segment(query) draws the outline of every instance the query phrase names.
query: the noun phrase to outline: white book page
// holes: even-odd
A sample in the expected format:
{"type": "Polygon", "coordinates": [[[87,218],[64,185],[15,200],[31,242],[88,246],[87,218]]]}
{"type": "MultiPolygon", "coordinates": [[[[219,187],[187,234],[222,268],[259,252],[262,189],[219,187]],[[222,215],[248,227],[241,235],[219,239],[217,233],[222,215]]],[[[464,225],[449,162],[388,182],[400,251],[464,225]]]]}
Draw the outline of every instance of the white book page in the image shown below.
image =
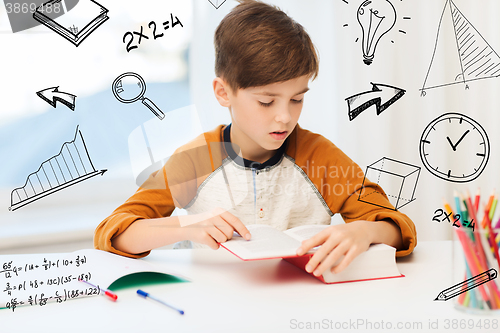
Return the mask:
{"type": "Polygon", "coordinates": [[[331,225],[303,225],[305,226],[301,226],[286,230],[284,233],[297,240],[301,242],[312,237],[323,230],[329,227],[331,225]]]}
{"type": "MultiPolygon", "coordinates": [[[[362,253],[353,260],[346,269],[339,273],[335,274],[328,270],[323,273],[323,277],[327,283],[343,281],[350,281],[388,277],[393,277],[401,275],[396,265],[395,256],[396,249],[395,248],[385,244],[372,244],[368,250],[362,253]]],[[[342,256],[333,266],[338,265],[343,258],[342,256]]]]}
{"type": "Polygon", "coordinates": [[[276,229],[267,225],[257,225],[248,225],[247,228],[251,234],[251,239],[248,241],[238,235],[233,236],[232,239],[221,245],[244,260],[251,259],[258,259],[271,258],[296,255],[296,251],[300,245],[299,241],[276,229]]]}

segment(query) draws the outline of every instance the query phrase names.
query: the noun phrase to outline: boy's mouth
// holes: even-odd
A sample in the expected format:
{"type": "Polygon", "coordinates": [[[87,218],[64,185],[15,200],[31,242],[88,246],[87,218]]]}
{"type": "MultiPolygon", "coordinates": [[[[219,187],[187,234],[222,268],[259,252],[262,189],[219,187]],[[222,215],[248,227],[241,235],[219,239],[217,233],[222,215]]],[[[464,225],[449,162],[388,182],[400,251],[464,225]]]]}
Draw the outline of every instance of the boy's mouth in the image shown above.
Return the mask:
{"type": "Polygon", "coordinates": [[[287,137],[286,136],[288,132],[286,131],[274,131],[276,132],[271,132],[270,134],[274,139],[278,140],[282,140],[287,137]]]}

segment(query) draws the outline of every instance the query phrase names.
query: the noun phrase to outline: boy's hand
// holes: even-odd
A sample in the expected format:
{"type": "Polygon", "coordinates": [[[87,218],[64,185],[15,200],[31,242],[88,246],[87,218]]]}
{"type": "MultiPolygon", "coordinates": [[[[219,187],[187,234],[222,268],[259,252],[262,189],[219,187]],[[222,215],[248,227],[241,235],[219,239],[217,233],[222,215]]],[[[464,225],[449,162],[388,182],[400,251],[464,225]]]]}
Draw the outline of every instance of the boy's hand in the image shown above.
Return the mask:
{"type": "Polygon", "coordinates": [[[219,243],[223,243],[232,238],[233,234],[233,231],[235,231],[248,241],[251,236],[249,231],[245,226],[237,217],[221,208],[217,208],[212,211],[207,213],[197,214],[196,218],[199,222],[189,224],[184,227],[187,233],[186,239],[207,245],[213,249],[219,249],[219,243]]]}
{"type": "Polygon", "coordinates": [[[330,226],[309,239],[303,241],[296,253],[301,256],[314,247],[321,245],[306,265],[306,272],[312,272],[316,276],[322,275],[326,270],[331,268],[333,273],[339,273],[349,265],[355,257],[367,250],[372,242],[369,231],[370,229],[366,223],[374,223],[367,221],[356,221],[345,224],[330,226]],[[332,268],[332,265],[343,255],[345,255],[344,259],[336,266],[332,268]]]}

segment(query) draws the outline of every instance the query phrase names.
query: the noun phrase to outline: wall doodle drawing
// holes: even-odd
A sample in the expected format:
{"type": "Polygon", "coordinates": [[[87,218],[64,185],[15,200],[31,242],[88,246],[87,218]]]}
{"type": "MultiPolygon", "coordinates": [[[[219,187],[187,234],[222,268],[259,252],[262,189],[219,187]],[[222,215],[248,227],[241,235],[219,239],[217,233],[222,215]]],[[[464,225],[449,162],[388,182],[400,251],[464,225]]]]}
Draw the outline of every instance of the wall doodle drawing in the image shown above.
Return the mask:
{"type": "Polygon", "coordinates": [[[140,75],[131,72],[127,72],[117,77],[112,84],[112,91],[117,100],[123,103],[131,103],[135,102],[139,100],[146,106],[161,120],[166,116],[151,100],[144,96],[146,89],[146,85],[144,79],[140,75]]]}
{"type": "Polygon", "coordinates": [[[465,115],[457,113],[446,113],[431,121],[424,130],[421,137],[419,146],[421,159],[427,170],[439,178],[452,182],[457,182],[461,183],[471,181],[477,178],[482,173],[486,166],[490,155],[490,143],[487,134],[481,125],[471,118],[465,115]],[[453,159],[442,160],[442,154],[449,154],[461,163],[453,162],[453,159]]]}
{"type": "Polygon", "coordinates": [[[61,92],[57,89],[60,87],[56,86],[56,87],[47,88],[39,91],[36,94],[42,99],[48,103],[54,108],[56,108],[56,102],[59,102],[65,105],[73,111],[74,111],[75,107],[75,101],[77,96],[75,95],[64,92],[61,92]]]}
{"type": "Polygon", "coordinates": [[[11,193],[11,205],[8,210],[13,211],[44,197],[65,188],[98,175],[103,175],[108,169],[98,170],[95,169],[88,153],[82,134],[77,127],[74,139],[63,144],[58,154],[43,162],[36,172],[31,173],[28,177],[24,186],[14,189],[11,193]]]}
{"type": "Polygon", "coordinates": [[[207,0],[217,9],[223,4],[227,1],[225,0],[207,0]]]}
{"type": "Polygon", "coordinates": [[[64,8],[66,2],[59,0],[51,0],[38,7],[33,14],[33,18],[49,28],[72,43],[77,47],[93,32],[106,21],[110,18],[107,16],[108,10],[93,0],[80,0],[73,10],[68,13],[64,8]],[[64,11],[64,15],[59,14],[64,11]]]}
{"type": "Polygon", "coordinates": [[[370,65],[373,61],[376,48],[381,38],[393,28],[396,22],[396,11],[392,3],[387,0],[378,0],[370,1],[366,0],[358,8],[357,16],[358,22],[362,30],[362,41],[363,61],[366,65],[370,65]]]}
{"type": "Polygon", "coordinates": [[[492,280],[497,278],[498,273],[493,267],[487,271],[472,277],[464,281],[446,289],[439,293],[435,300],[436,301],[446,301],[461,294],[479,286],[492,280]]]}
{"type": "MultiPolygon", "coordinates": [[[[375,51],[381,40],[389,39],[385,36],[393,30],[397,30],[395,28],[398,18],[396,9],[391,1],[387,0],[367,0],[362,2],[351,1],[356,7],[356,25],[361,33],[360,37],[356,38],[355,42],[358,42],[361,38],[363,61],[367,66],[373,63],[375,56],[375,51]]],[[[406,34],[406,30],[397,29],[398,33],[406,34]]],[[[412,19],[408,16],[403,16],[402,19],[407,20],[412,19]]],[[[342,0],[346,5],[350,3],[346,0],[342,0]]],[[[345,23],[342,27],[348,27],[349,23],[345,23]]],[[[394,43],[393,38],[390,43],[394,43]]]]}
{"type": "Polygon", "coordinates": [[[415,193],[420,173],[420,167],[386,157],[384,157],[368,166],[366,171],[361,190],[358,197],[358,201],[373,205],[390,209],[397,210],[416,200],[415,193]],[[381,201],[378,196],[371,196],[374,194],[379,193],[376,189],[372,189],[364,186],[370,180],[374,182],[382,188],[383,194],[387,196],[391,205],[381,201]]]}
{"type": "Polygon", "coordinates": [[[500,57],[488,42],[458,8],[452,0],[446,0],[438,26],[438,30],[433,53],[430,64],[421,89],[421,96],[426,96],[426,90],[436,88],[463,83],[466,89],[469,88],[467,83],[472,81],[490,78],[494,78],[500,76],[500,57]],[[452,44],[456,47],[456,53],[451,53],[447,49],[451,45],[446,43],[446,36],[454,36],[455,40],[452,44]],[[453,74],[447,77],[438,73],[444,68],[453,68],[453,74]],[[446,53],[455,54],[454,56],[444,56],[446,53]]]}
{"type": "Polygon", "coordinates": [[[404,95],[406,91],[402,89],[393,86],[375,83],[372,83],[372,90],[360,93],[346,98],[346,100],[348,107],[348,115],[350,121],[354,120],[358,115],[373,105],[376,105],[376,115],[380,114],[404,95]]]}

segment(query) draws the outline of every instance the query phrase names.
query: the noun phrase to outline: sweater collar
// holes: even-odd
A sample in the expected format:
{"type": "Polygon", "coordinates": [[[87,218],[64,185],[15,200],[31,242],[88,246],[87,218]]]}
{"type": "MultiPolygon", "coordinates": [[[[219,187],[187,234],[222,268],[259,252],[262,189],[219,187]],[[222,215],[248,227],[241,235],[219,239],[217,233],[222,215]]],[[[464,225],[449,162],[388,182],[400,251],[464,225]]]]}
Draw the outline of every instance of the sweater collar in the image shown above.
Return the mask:
{"type": "Polygon", "coordinates": [[[223,134],[226,150],[229,156],[234,162],[243,167],[248,168],[259,170],[276,165],[280,161],[286,150],[288,143],[288,137],[285,141],[280,148],[277,149],[275,154],[269,159],[263,163],[261,163],[242,158],[236,153],[232,147],[230,133],[231,123],[224,129],[223,134]]]}

